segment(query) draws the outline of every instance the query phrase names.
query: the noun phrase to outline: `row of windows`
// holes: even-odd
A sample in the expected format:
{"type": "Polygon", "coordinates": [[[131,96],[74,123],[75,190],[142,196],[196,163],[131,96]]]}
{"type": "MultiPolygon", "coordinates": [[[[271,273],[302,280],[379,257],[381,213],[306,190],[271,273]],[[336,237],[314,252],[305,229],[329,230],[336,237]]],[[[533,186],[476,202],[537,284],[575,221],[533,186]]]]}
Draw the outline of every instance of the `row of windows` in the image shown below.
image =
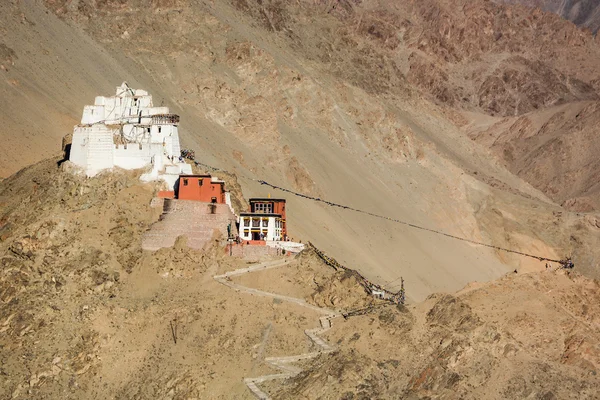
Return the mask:
{"type": "MultiPolygon", "coordinates": [[[[244,229],[242,237],[246,239],[250,239],[252,238],[252,234],[250,230],[248,229],[244,229]]],[[[280,240],[281,236],[281,232],[280,230],[276,230],[275,232],[275,236],[276,240],[280,240]]],[[[268,233],[267,230],[261,230],[260,233],[262,233],[266,238],[268,233]]]]}
{"type": "MultiPolygon", "coordinates": [[[[268,227],[269,219],[267,218],[252,218],[252,227],[259,227],[260,225],[260,221],[262,221],[262,226],[264,227],[268,227]]],[[[281,228],[283,225],[281,220],[276,218],[275,223],[275,228],[281,228]]],[[[245,227],[249,227],[250,225],[250,218],[244,218],[243,221],[243,226],[245,227]]]]}
{"type": "MultiPolygon", "coordinates": [[[[258,227],[260,226],[260,222],[261,220],[257,218],[253,218],[252,221],[252,227],[258,227]]],[[[243,225],[245,227],[249,227],[250,225],[250,218],[244,218],[243,225]]],[[[262,226],[264,227],[268,227],[268,219],[262,219],[262,226]]]]}
{"type": "MultiPolygon", "coordinates": [[[[189,180],[185,178],[183,180],[183,184],[184,186],[188,186],[188,182],[189,180]]],[[[197,182],[198,182],[198,186],[202,186],[203,185],[203,181],[202,179],[198,179],[197,182]]],[[[213,189],[214,191],[214,188],[213,189]]]]}
{"type": "Polygon", "coordinates": [[[272,203],[254,203],[254,212],[263,213],[272,213],[273,211],[272,203]]]}

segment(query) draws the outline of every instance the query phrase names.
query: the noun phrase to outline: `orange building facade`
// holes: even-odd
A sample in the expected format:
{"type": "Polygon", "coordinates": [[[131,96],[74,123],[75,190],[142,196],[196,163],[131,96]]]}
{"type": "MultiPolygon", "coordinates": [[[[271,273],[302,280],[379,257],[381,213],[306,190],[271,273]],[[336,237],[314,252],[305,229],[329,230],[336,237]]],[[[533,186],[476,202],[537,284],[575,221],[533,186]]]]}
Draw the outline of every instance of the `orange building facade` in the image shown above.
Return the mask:
{"type": "Polygon", "coordinates": [[[180,175],[177,196],[178,199],[185,200],[192,200],[210,203],[217,203],[222,204],[226,203],[224,183],[223,181],[213,180],[210,175],[180,175]]]}

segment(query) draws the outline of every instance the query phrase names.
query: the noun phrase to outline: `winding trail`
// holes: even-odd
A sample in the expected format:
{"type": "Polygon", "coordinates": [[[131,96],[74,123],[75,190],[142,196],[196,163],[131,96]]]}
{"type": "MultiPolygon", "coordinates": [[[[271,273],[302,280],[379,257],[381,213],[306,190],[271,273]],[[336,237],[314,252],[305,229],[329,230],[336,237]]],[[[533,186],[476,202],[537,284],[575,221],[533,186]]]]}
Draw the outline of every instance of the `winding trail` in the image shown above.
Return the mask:
{"type": "Polygon", "coordinates": [[[264,382],[277,379],[286,379],[294,376],[300,373],[302,369],[292,364],[298,361],[311,359],[316,357],[321,354],[329,353],[335,350],[335,347],[329,344],[323,339],[319,335],[331,328],[331,320],[342,315],[332,310],[318,307],[308,303],[303,299],[277,294],[256,289],[237,284],[231,281],[231,277],[242,275],[248,273],[286,266],[296,262],[283,259],[272,262],[268,262],[259,264],[246,268],[238,269],[221,275],[217,275],[213,277],[216,281],[237,291],[245,292],[250,294],[268,297],[292,303],[312,310],[324,316],[319,317],[320,327],[304,330],[305,333],[318,348],[318,350],[297,355],[293,355],[281,357],[266,357],[264,362],[282,372],[278,373],[251,378],[245,378],[244,382],[257,398],[264,400],[270,399],[269,395],[260,389],[258,385],[264,382]]]}

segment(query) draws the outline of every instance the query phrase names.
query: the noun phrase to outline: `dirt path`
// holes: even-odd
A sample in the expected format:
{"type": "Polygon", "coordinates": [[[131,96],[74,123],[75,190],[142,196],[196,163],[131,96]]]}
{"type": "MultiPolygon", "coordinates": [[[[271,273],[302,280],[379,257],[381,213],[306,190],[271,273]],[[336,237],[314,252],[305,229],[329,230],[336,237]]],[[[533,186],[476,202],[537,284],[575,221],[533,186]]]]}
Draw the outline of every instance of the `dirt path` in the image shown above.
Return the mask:
{"type": "Polygon", "coordinates": [[[267,262],[255,265],[251,267],[235,270],[221,275],[217,275],[213,277],[218,282],[235,290],[261,296],[271,297],[278,300],[290,302],[310,309],[325,315],[319,318],[320,327],[312,329],[305,330],[305,333],[318,348],[318,350],[301,354],[281,357],[269,357],[265,358],[265,362],[271,366],[281,371],[280,373],[267,375],[251,378],[245,378],[244,382],[257,398],[262,399],[270,399],[269,395],[261,390],[257,385],[267,381],[278,379],[284,379],[295,376],[302,371],[301,368],[291,365],[297,361],[311,359],[323,353],[330,353],[336,348],[318,336],[331,328],[331,319],[342,315],[332,310],[315,306],[308,303],[303,299],[286,296],[270,292],[263,291],[237,284],[231,281],[231,277],[242,275],[248,273],[286,266],[296,261],[278,260],[274,262],[267,262]]]}

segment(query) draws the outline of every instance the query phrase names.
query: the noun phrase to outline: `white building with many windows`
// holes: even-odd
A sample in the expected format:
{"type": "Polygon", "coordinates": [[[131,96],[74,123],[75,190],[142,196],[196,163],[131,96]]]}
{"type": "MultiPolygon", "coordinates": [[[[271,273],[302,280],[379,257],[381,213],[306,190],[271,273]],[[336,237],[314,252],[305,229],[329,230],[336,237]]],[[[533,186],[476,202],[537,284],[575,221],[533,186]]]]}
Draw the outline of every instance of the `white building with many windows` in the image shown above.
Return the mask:
{"type": "Polygon", "coordinates": [[[154,107],[151,94],[143,90],[130,88],[126,82],[117,87],[115,97],[96,96],[94,105],[85,105],[80,124],[75,126],[68,159],[85,170],[86,175],[91,177],[104,170],[116,167],[127,169],[135,169],[151,166],[151,170],[142,176],[143,180],[163,179],[168,183],[169,189],[172,189],[180,173],[191,173],[191,166],[178,160],[181,154],[178,133],[179,115],[169,113],[168,107],[154,107]]]}
{"type": "Polygon", "coordinates": [[[238,230],[241,241],[249,244],[264,245],[271,247],[280,249],[290,253],[297,253],[302,251],[305,247],[302,243],[298,243],[290,241],[287,233],[286,212],[286,199],[274,199],[269,197],[265,198],[253,198],[249,199],[249,212],[242,212],[238,220],[238,230]]]}
{"type": "Polygon", "coordinates": [[[283,222],[280,214],[257,213],[249,212],[241,213],[239,219],[239,235],[242,240],[247,241],[279,241],[283,240],[282,234],[283,222]]]}

